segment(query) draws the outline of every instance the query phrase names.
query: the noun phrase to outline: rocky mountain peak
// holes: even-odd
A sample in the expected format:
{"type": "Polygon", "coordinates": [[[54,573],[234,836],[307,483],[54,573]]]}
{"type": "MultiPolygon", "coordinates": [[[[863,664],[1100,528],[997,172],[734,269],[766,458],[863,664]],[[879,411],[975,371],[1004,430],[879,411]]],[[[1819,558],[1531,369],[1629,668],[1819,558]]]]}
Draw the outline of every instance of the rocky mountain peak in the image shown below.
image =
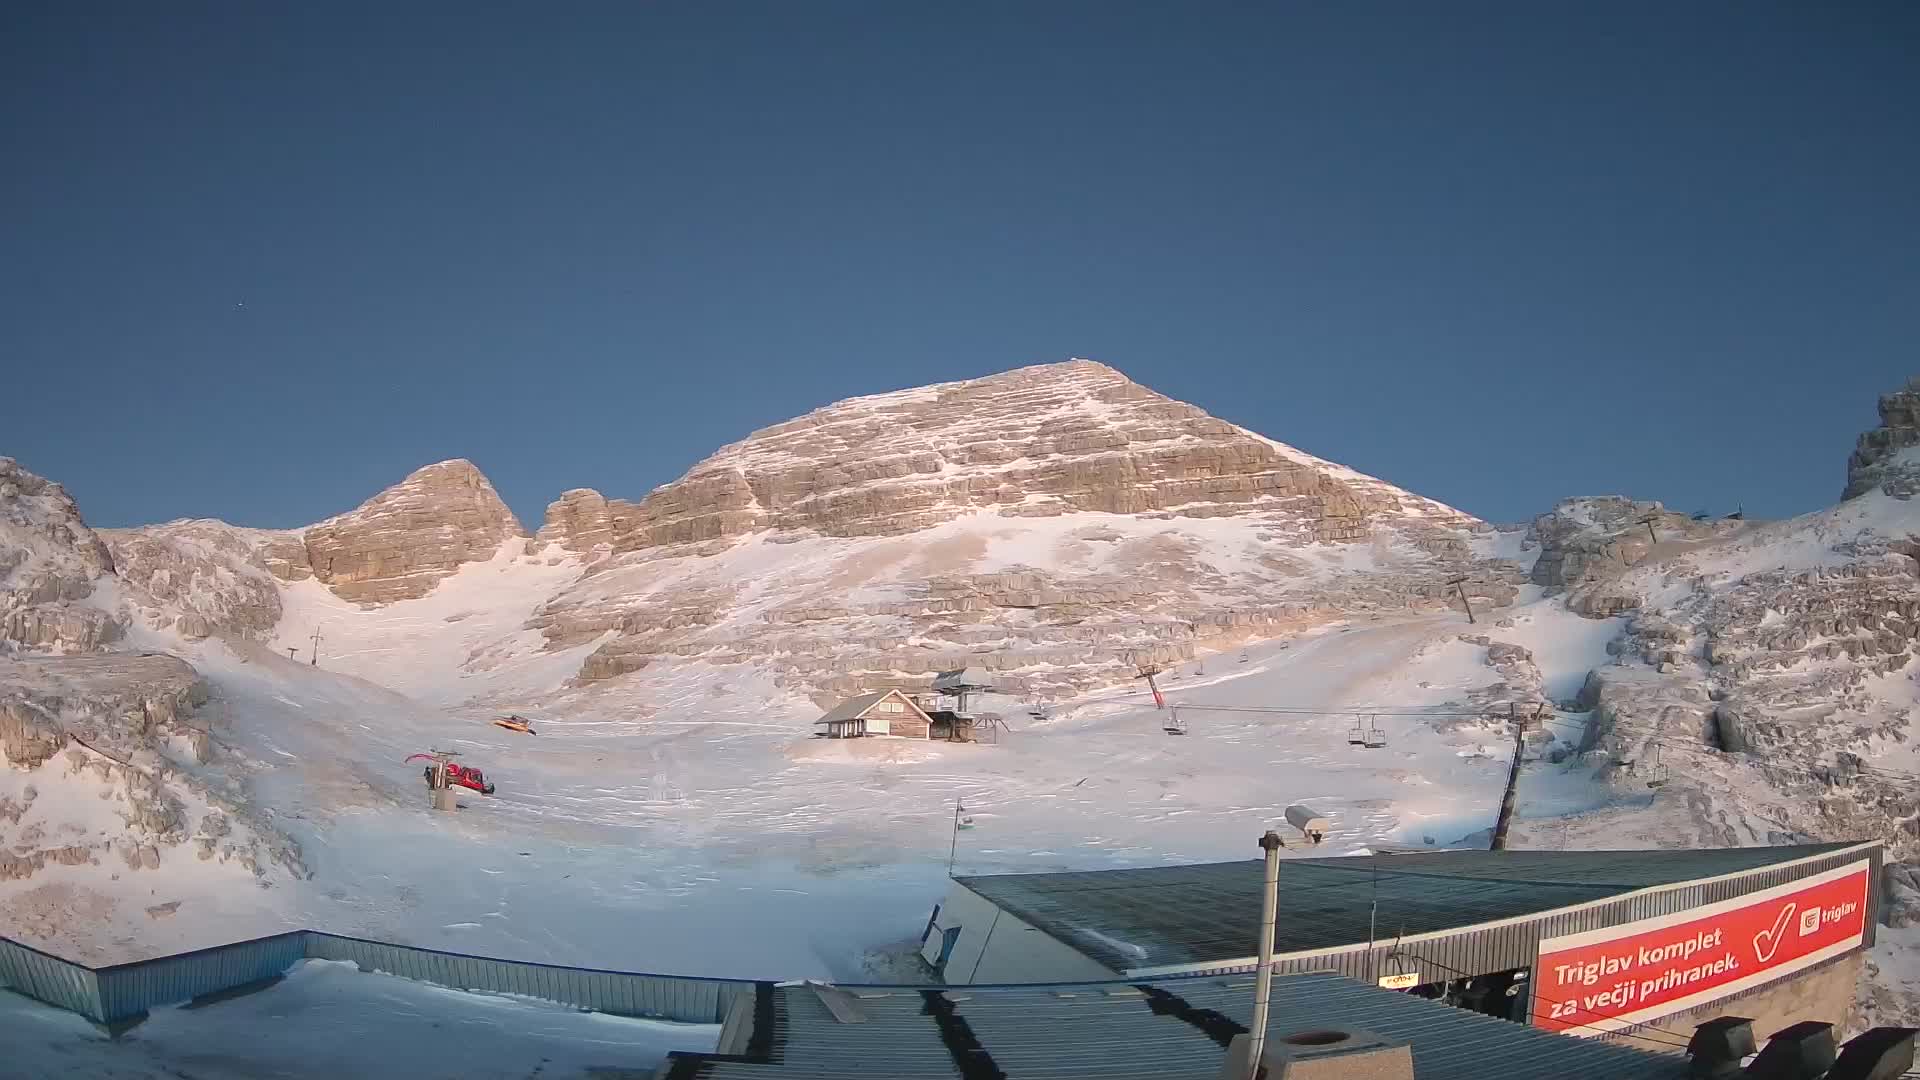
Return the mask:
{"type": "Polygon", "coordinates": [[[304,532],[305,561],[312,574],[344,599],[366,604],[421,597],[463,563],[490,559],[508,538],[525,534],[518,521],[477,467],[465,459],[453,459],[422,467],[350,512],[314,525],[304,532]]]}
{"type": "Polygon", "coordinates": [[[62,486],[21,468],[12,458],[0,457],[0,642],[85,650],[96,648],[118,636],[120,628],[104,611],[80,603],[92,595],[96,578],[114,573],[113,559],[105,543],[86,525],[74,501],[62,486]]]}
{"type": "Polygon", "coordinates": [[[1856,447],[1848,461],[1848,478],[1841,500],[1851,499],[1878,488],[1894,498],[1907,499],[1920,491],[1920,457],[1906,451],[1920,445],[1920,377],[1915,377],[1900,390],[1881,396],[1878,406],[1881,425],[1860,435],[1856,447]]]}
{"type": "Polygon", "coordinates": [[[1268,439],[1139,385],[1108,365],[1076,358],[973,379],[847,399],[761,430],[727,446],[637,503],[603,499],[597,492],[573,491],[551,506],[542,536],[579,552],[604,544],[614,553],[721,539],[766,530],[845,537],[907,534],[983,511],[1007,518],[1049,517],[1083,511],[1193,518],[1261,514],[1308,542],[1364,539],[1374,517],[1406,516],[1453,524],[1471,523],[1465,515],[1268,439]]]}

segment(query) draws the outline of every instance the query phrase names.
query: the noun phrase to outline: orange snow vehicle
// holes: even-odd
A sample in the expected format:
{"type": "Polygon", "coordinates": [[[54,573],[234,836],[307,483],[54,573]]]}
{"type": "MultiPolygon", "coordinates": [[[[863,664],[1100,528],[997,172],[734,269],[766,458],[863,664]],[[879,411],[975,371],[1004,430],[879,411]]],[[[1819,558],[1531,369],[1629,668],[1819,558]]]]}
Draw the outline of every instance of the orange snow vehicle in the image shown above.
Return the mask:
{"type": "Polygon", "coordinates": [[[509,730],[532,735],[538,735],[537,731],[533,729],[529,720],[517,715],[510,715],[496,718],[491,722],[495,725],[509,730]]]}

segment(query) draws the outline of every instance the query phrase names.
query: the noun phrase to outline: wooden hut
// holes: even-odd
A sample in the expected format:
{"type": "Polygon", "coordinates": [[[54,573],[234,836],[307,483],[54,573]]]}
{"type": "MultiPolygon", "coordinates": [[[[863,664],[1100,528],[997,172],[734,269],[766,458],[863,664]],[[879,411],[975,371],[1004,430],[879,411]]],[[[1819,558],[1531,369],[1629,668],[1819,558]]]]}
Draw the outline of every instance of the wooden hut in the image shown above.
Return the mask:
{"type": "Polygon", "coordinates": [[[882,736],[929,739],[933,722],[926,712],[899,690],[887,690],[846,699],[815,721],[816,737],[847,738],[882,736]]]}

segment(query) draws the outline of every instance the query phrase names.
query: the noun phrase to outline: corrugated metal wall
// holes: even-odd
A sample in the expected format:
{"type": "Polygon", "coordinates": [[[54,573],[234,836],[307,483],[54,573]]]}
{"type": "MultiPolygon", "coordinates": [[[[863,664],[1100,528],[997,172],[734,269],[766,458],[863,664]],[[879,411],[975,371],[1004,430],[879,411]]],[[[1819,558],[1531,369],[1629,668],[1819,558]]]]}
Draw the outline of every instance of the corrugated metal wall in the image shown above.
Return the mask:
{"type": "Polygon", "coordinates": [[[36,999],[104,1023],[135,1018],[154,1007],[176,1004],[282,974],[306,958],[356,962],[361,968],[453,988],[517,994],[614,1014],[705,1024],[722,1023],[738,991],[753,989],[753,981],[676,976],[577,968],[466,955],[301,930],[253,940],[93,970],[0,937],[0,984],[36,999]]]}
{"type": "Polygon", "coordinates": [[[90,969],[0,937],[0,985],[34,999],[81,1014],[97,1021],[102,1019],[97,974],[90,969]]]}
{"type": "Polygon", "coordinates": [[[98,969],[101,1019],[112,1021],[138,1016],[151,1007],[187,1001],[199,996],[238,987],[284,973],[305,957],[305,931],[295,931],[258,939],[98,969]]]}
{"type": "MultiPolygon", "coordinates": [[[[1380,940],[1375,948],[1290,956],[1275,960],[1277,973],[1332,970],[1366,982],[1399,971],[1420,970],[1424,982],[1529,967],[1537,961],[1540,939],[1624,924],[1735,898],[1866,859],[1871,865],[1865,948],[1874,945],[1883,847],[1866,851],[1839,852],[1795,866],[1762,870],[1735,877],[1628,897],[1561,914],[1432,937],[1396,946],[1390,911],[1380,912],[1380,940]]],[[[1255,969],[1251,962],[1181,972],[1199,974],[1248,972],[1255,969]]]]}
{"type": "Polygon", "coordinates": [[[708,1024],[722,1023],[735,994],[755,986],[752,981],[685,977],[575,968],[443,952],[308,931],[306,955],[312,958],[355,961],[361,968],[456,988],[516,994],[555,1001],[613,1014],[708,1024]]]}

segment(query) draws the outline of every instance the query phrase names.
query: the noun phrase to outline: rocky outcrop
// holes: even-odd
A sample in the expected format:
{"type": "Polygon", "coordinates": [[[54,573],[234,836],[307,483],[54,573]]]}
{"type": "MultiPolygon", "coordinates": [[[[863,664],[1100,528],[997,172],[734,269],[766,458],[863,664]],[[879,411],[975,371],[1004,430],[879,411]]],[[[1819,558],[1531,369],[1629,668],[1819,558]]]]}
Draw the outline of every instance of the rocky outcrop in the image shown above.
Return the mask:
{"type": "Polygon", "coordinates": [[[1900,390],[1880,397],[1878,405],[1881,426],[1861,434],[1847,465],[1847,483],[1842,494],[1843,502],[1877,489],[1895,498],[1908,499],[1920,490],[1920,457],[1907,452],[1920,444],[1920,379],[1914,379],[1900,390]]]}
{"type": "MultiPolygon", "coordinates": [[[[517,520],[477,468],[466,460],[452,460],[421,468],[351,512],[313,526],[304,532],[306,564],[312,574],[343,599],[369,605],[422,597],[463,564],[492,558],[507,539],[524,534],[517,520]]],[[[298,572],[298,563],[288,562],[288,572],[298,572]]]]}
{"type": "Polygon", "coordinates": [[[195,711],[208,700],[208,688],[191,666],[165,655],[111,653],[96,656],[0,657],[0,768],[37,770],[19,799],[0,799],[0,879],[24,879],[51,865],[114,864],[132,872],[160,868],[169,849],[193,844],[198,858],[236,862],[260,878],[275,864],[303,877],[298,847],[238,803],[214,791],[173,756],[184,751],[203,764],[210,744],[208,727],[195,711]],[[120,824],[103,828],[98,814],[74,810],[97,799],[110,805],[120,824]],[[40,797],[45,783],[65,789],[60,798],[40,797]]]}
{"type": "Polygon", "coordinates": [[[1679,545],[1602,583],[1588,582],[1567,595],[1571,608],[1609,597],[1630,597],[1635,610],[1623,636],[1610,646],[1615,665],[1596,670],[1581,701],[1590,708],[1589,749],[1604,749],[1603,772],[1637,774],[1658,756],[1661,771],[1750,843],[1776,833],[1829,839],[1886,838],[1896,858],[1920,856],[1920,805],[1897,752],[1892,766],[1881,768],[1879,757],[1910,742],[1913,693],[1907,673],[1920,655],[1920,584],[1911,537],[1883,531],[1898,515],[1862,514],[1845,507],[1724,535],[1715,543],[1679,545]]]}
{"type": "Polygon", "coordinates": [[[123,628],[110,613],[87,602],[94,592],[96,580],[115,571],[113,559],[106,545],[84,522],[75,503],[62,487],[23,469],[11,458],[0,457],[0,643],[75,651],[94,651],[118,638],[123,628]]]}
{"type": "Polygon", "coordinates": [[[304,539],[300,534],[292,532],[272,532],[258,531],[260,542],[253,556],[275,578],[282,581],[295,582],[311,578],[313,574],[304,539]]]}
{"type": "Polygon", "coordinates": [[[614,553],[725,538],[762,530],[797,531],[844,537],[907,534],[984,509],[1008,517],[1055,516],[1080,510],[1199,518],[1262,512],[1300,541],[1342,542],[1367,539],[1371,522],[1388,518],[1423,519],[1437,525],[1471,525],[1466,515],[1258,436],[1142,387],[1106,365],[1076,360],[1026,368],[978,379],[843,401],[760,431],[724,449],[637,503],[604,499],[592,491],[571,491],[552,507],[541,536],[579,552],[607,543],[614,553]]]}
{"type": "Polygon", "coordinates": [[[612,549],[614,534],[612,513],[607,500],[597,491],[582,488],[567,491],[547,507],[544,526],[538,532],[531,547],[536,548],[552,543],[574,552],[587,553],[612,549]]]}
{"type": "Polygon", "coordinates": [[[178,658],[156,654],[106,653],[97,655],[54,657],[0,657],[0,756],[15,764],[30,767],[51,758],[72,740],[113,757],[127,758],[173,735],[200,730],[188,720],[194,709],[207,700],[208,687],[192,667],[178,658]]]}
{"type": "Polygon", "coordinates": [[[243,529],[212,520],[184,520],[156,526],[101,532],[113,554],[120,578],[130,586],[128,598],[146,610],[151,625],[160,628],[171,626],[190,639],[218,634],[258,639],[269,635],[283,611],[276,580],[293,568],[286,556],[293,548],[305,553],[297,534],[243,529]]]}
{"type": "Polygon", "coordinates": [[[1667,510],[1657,501],[1639,502],[1618,495],[1564,499],[1551,511],[1534,519],[1527,538],[1542,548],[1532,572],[1532,583],[1551,588],[1574,588],[1618,578],[1631,567],[1662,552],[1661,548],[1715,537],[1738,527],[1738,522],[1701,520],[1667,510]]]}

